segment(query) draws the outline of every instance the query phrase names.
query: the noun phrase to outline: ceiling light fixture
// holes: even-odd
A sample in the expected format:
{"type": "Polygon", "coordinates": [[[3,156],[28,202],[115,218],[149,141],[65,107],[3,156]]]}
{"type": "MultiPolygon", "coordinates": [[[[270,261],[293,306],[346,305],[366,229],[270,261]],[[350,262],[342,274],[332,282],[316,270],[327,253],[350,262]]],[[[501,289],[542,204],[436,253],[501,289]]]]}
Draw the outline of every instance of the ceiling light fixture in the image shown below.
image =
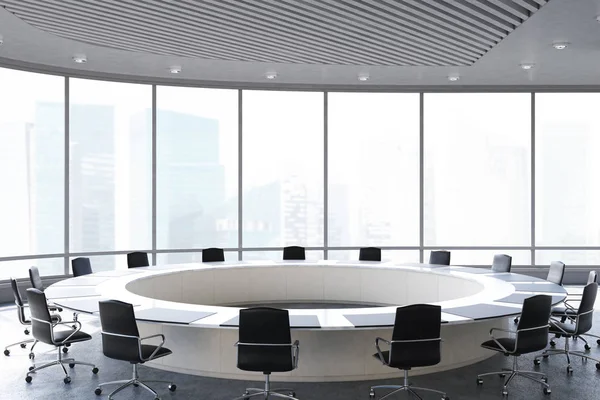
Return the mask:
{"type": "Polygon", "coordinates": [[[535,64],[531,63],[524,63],[519,66],[524,70],[529,70],[533,69],[535,64]]]}
{"type": "Polygon", "coordinates": [[[177,65],[169,67],[169,70],[171,74],[177,74],[181,73],[182,69],[181,66],[178,66],[177,65]]]}
{"type": "Polygon", "coordinates": [[[450,82],[455,82],[459,80],[460,78],[460,76],[458,75],[450,75],[449,74],[448,79],[450,82]]]}
{"type": "Polygon", "coordinates": [[[368,72],[363,72],[358,74],[358,80],[364,82],[369,80],[370,78],[370,76],[368,72]]]}
{"type": "Polygon", "coordinates": [[[269,71],[265,73],[265,78],[271,80],[275,79],[277,76],[277,72],[273,71],[269,71]]]}
{"type": "Polygon", "coordinates": [[[73,57],[73,61],[76,63],[80,64],[84,64],[87,62],[87,58],[85,54],[75,54],[73,57]]]}
{"type": "Polygon", "coordinates": [[[557,50],[563,50],[567,48],[569,44],[568,42],[556,42],[551,45],[557,50]]]}

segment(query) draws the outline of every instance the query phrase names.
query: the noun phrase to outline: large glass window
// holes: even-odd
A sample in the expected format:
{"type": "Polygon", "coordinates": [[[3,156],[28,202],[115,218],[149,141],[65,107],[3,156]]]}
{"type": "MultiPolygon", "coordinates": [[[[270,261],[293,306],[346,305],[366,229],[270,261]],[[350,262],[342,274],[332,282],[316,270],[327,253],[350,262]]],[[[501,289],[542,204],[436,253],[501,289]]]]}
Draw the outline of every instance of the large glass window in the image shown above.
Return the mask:
{"type": "MultiPolygon", "coordinates": [[[[597,104],[600,100],[600,93],[543,93],[536,96],[536,244],[550,246],[600,246],[600,159],[598,155],[600,147],[600,122],[598,118],[597,104]]],[[[589,256],[586,251],[581,251],[581,257],[575,257],[579,263],[588,264],[589,256]]],[[[574,252],[569,253],[574,256],[574,252]]]]}
{"type": "Polygon", "coordinates": [[[324,174],[324,104],[324,93],[303,92],[250,91],[243,91],[243,247],[275,247],[291,245],[308,246],[324,246],[323,182],[324,174]]]}
{"type": "Polygon", "coordinates": [[[484,93],[480,94],[424,94],[424,159],[425,163],[424,190],[424,233],[425,245],[455,246],[501,246],[530,245],[530,209],[531,95],[526,93],[519,94],[484,93]]]}
{"type": "MultiPolygon", "coordinates": [[[[18,255],[54,254],[64,254],[64,101],[65,78],[6,69],[0,69],[0,185],[2,192],[0,199],[0,258],[18,255]]],[[[42,274],[63,274],[63,262],[47,259],[39,259],[42,274]]],[[[2,263],[3,268],[20,263],[2,263]]],[[[18,268],[18,276],[24,272],[18,268]]],[[[9,273],[16,273],[14,269],[10,269],[9,273]]]]}
{"type": "MultiPolygon", "coordinates": [[[[162,249],[185,249],[214,247],[229,248],[238,247],[238,90],[203,89],[172,87],[157,87],[157,248],[162,249]]],[[[159,258],[162,263],[176,263],[188,259],[179,253],[169,253],[159,258]]]]}
{"type": "Polygon", "coordinates": [[[79,79],[70,79],[70,252],[87,252],[121,250],[150,249],[152,245],[152,150],[151,105],[152,99],[151,86],[79,79]]]}
{"type": "Polygon", "coordinates": [[[419,244],[419,94],[330,93],[328,97],[328,169],[329,175],[328,188],[328,237],[330,246],[406,246],[419,244]]]}

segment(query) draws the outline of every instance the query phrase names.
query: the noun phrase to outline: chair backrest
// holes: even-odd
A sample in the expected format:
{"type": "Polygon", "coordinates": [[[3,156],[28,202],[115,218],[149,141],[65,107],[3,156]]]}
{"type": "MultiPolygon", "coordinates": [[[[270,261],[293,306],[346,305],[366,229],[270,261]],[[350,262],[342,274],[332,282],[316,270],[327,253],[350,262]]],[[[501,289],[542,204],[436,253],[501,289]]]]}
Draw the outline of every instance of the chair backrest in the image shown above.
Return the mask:
{"type": "Polygon", "coordinates": [[[440,337],[441,323],[441,306],[422,304],[417,304],[397,308],[391,346],[389,364],[391,367],[404,369],[415,367],[437,365],[441,359],[441,341],[440,337]]]}
{"type": "Polygon", "coordinates": [[[548,343],[549,324],[548,323],[550,316],[552,304],[552,300],[551,296],[545,295],[535,295],[524,300],[521,315],[517,329],[517,353],[522,354],[530,353],[544,349],[548,343]]]}
{"type": "Polygon", "coordinates": [[[293,369],[292,350],[290,346],[266,346],[246,345],[254,344],[291,345],[289,314],[287,310],[265,307],[258,307],[240,310],[239,317],[239,338],[237,367],[246,371],[259,371],[265,373],[290,371],[293,369]]]}
{"type": "Polygon", "coordinates": [[[44,343],[52,345],[54,344],[53,339],[53,333],[52,320],[48,308],[46,296],[42,291],[31,287],[27,292],[28,303],[31,316],[31,332],[33,337],[37,340],[44,343]]]}
{"type": "Polygon", "coordinates": [[[305,260],[305,249],[304,247],[296,246],[287,246],[289,247],[284,247],[283,252],[283,260],[305,260]]]}
{"type": "Polygon", "coordinates": [[[104,355],[110,358],[136,363],[141,362],[139,351],[138,341],[139,333],[132,304],[114,300],[99,301],[99,311],[102,330],[102,343],[104,355]]]}
{"type": "Polygon", "coordinates": [[[72,260],[72,268],[73,276],[76,277],[85,275],[92,274],[92,269],[90,259],[86,257],[79,257],[72,260]]]}
{"type": "Polygon", "coordinates": [[[450,265],[450,261],[451,255],[450,251],[440,250],[436,251],[433,251],[430,253],[429,264],[442,265],[450,265]]]}
{"type": "Polygon", "coordinates": [[[18,317],[21,324],[29,324],[30,321],[26,320],[24,309],[24,303],[21,296],[17,283],[15,279],[11,277],[10,280],[13,294],[17,308],[18,317]]]}
{"type": "Polygon", "coordinates": [[[579,307],[577,311],[577,315],[576,334],[582,334],[588,332],[592,327],[594,306],[598,291],[598,287],[597,283],[593,282],[585,286],[579,307]]]}
{"type": "Polygon", "coordinates": [[[220,248],[207,248],[202,251],[202,262],[221,262],[225,261],[224,252],[224,250],[220,248]]]}
{"type": "Polygon", "coordinates": [[[552,261],[548,272],[547,281],[557,284],[562,286],[562,283],[564,278],[565,268],[565,264],[559,261],[552,261]]]}
{"type": "Polygon", "coordinates": [[[595,271],[590,271],[588,277],[587,284],[592,283],[597,283],[597,272],[595,271]]]}
{"type": "Polygon", "coordinates": [[[359,261],[381,261],[381,249],[376,247],[367,247],[365,248],[361,248],[359,252],[359,261]]]}
{"type": "Polygon", "coordinates": [[[147,267],[149,266],[148,256],[147,253],[143,252],[133,252],[127,254],[127,260],[128,268],[147,267]]]}
{"type": "Polygon", "coordinates": [[[44,287],[38,268],[34,266],[33,266],[29,268],[29,276],[32,287],[41,291],[44,291],[44,287]]]}
{"type": "Polygon", "coordinates": [[[493,272],[510,272],[511,270],[512,261],[512,257],[504,254],[496,254],[498,255],[494,255],[492,266],[492,268],[491,268],[493,272]]]}

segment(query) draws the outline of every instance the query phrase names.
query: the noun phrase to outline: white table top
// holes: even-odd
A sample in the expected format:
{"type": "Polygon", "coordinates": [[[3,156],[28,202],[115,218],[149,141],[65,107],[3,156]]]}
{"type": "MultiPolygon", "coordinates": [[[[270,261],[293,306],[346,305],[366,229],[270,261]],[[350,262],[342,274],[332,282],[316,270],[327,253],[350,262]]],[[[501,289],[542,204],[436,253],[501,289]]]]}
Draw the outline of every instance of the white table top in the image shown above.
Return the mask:
{"type": "MultiPolygon", "coordinates": [[[[444,324],[457,324],[518,315],[521,310],[523,299],[538,294],[548,294],[553,296],[553,304],[563,301],[568,293],[563,287],[538,278],[514,273],[495,273],[488,269],[453,266],[448,267],[423,264],[400,264],[389,262],[353,262],[325,260],[321,261],[253,261],[182,264],[99,272],[89,275],[63,280],[48,287],[45,292],[50,301],[64,308],[83,313],[96,314],[98,310],[98,300],[113,299],[132,303],[135,307],[137,320],[168,324],[181,324],[205,328],[236,328],[240,308],[223,306],[192,304],[152,299],[132,293],[126,288],[127,284],[141,278],[173,274],[183,271],[198,270],[248,268],[291,268],[295,266],[338,268],[372,268],[376,270],[402,270],[456,277],[478,282],[484,288],[481,292],[467,297],[431,303],[442,306],[442,320],[444,324]]],[[[397,306],[384,306],[360,308],[289,309],[291,326],[295,329],[324,329],[328,330],[369,329],[393,326],[397,306]]]]}

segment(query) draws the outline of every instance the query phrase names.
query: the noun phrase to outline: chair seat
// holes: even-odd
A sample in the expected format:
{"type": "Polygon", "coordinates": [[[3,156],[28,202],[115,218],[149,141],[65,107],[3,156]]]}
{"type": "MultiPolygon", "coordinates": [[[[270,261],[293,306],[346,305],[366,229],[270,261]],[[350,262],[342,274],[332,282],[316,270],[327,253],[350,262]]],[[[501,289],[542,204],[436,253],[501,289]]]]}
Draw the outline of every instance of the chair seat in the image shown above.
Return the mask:
{"type": "MultiPolygon", "coordinates": [[[[68,339],[65,343],[72,343],[85,341],[93,339],[90,335],[82,331],[77,331],[73,336],[68,339]]],[[[56,330],[54,333],[54,340],[56,343],[60,343],[72,334],[74,330],[56,330]]]]}
{"type": "MultiPolygon", "coordinates": [[[[389,367],[405,370],[411,370],[412,367],[424,366],[428,366],[426,365],[416,365],[418,363],[415,363],[415,365],[406,365],[402,366],[403,365],[397,365],[391,366],[389,367]]],[[[389,364],[390,355],[390,351],[382,351],[381,353],[385,361],[385,363],[389,364]]],[[[382,361],[381,360],[378,353],[375,353],[374,355],[373,353],[373,357],[380,361],[382,361]]]]}
{"type": "MultiPolygon", "coordinates": [[[[143,345],[141,346],[142,354],[142,358],[146,359],[147,358],[151,356],[154,351],[158,348],[158,346],[150,345],[143,345]]],[[[170,349],[163,347],[154,355],[153,359],[159,358],[168,355],[172,354],[172,351],[170,349]]]]}
{"type": "Polygon", "coordinates": [[[564,306],[556,306],[552,308],[551,314],[554,316],[562,316],[566,315],[571,316],[575,316],[577,315],[577,311],[572,309],[570,309],[564,306]]]}
{"type": "Polygon", "coordinates": [[[489,340],[481,344],[481,347],[500,352],[509,354],[520,355],[511,351],[515,348],[516,339],[512,338],[498,338],[497,341],[508,351],[506,352],[499,346],[497,342],[493,340],[489,340]]]}
{"type": "Polygon", "coordinates": [[[564,331],[567,335],[571,335],[575,334],[576,325],[574,324],[551,321],[550,322],[550,333],[554,334],[558,334],[565,335],[564,331]]]}

